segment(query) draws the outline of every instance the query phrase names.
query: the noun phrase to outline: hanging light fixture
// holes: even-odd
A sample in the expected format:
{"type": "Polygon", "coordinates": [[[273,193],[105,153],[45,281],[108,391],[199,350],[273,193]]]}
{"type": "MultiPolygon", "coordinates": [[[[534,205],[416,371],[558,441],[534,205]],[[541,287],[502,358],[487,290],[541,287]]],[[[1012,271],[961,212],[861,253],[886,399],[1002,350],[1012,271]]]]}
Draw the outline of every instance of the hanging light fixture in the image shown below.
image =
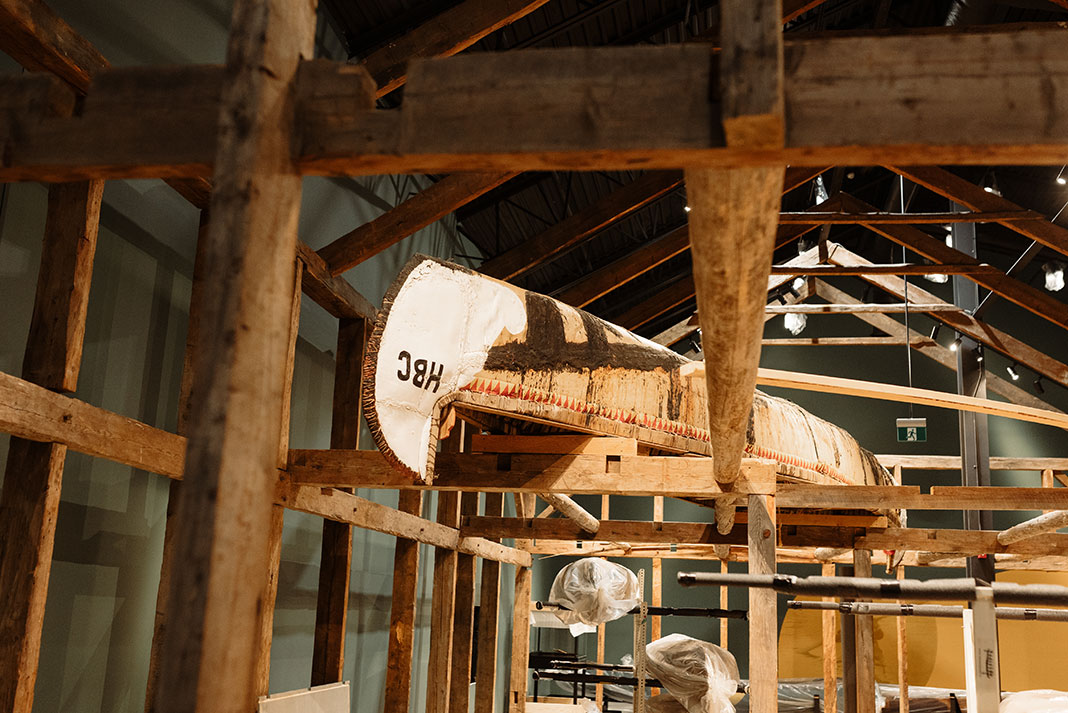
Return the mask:
{"type": "Polygon", "coordinates": [[[958,351],[962,343],[962,339],[959,335],[950,345],[949,349],[954,352],[958,351]]]}
{"type": "Polygon", "coordinates": [[[1033,382],[1033,387],[1036,393],[1040,394],[1044,394],[1044,388],[1042,384],[1041,376],[1037,376],[1033,382]]]}
{"type": "Polygon", "coordinates": [[[1044,285],[1046,290],[1052,292],[1056,292],[1061,290],[1065,287],[1064,264],[1058,261],[1051,261],[1043,264],[1042,268],[1044,272],[1044,285]]]}
{"type": "Polygon", "coordinates": [[[1005,369],[1013,381],[1018,381],[1020,377],[1017,367],[1016,363],[1014,362],[1005,369]]]}
{"type": "Polygon", "coordinates": [[[1056,182],[1060,185],[1068,185],[1068,178],[1065,177],[1065,173],[1067,166],[1062,166],[1062,168],[1058,174],[1056,178],[1056,182]]]}
{"type": "Polygon", "coordinates": [[[792,335],[796,336],[800,334],[805,328],[807,321],[806,315],[799,313],[790,312],[784,315],[784,326],[792,335]]]}
{"type": "Polygon", "coordinates": [[[991,170],[989,173],[989,181],[984,181],[984,191],[999,196],[1003,196],[999,188],[994,172],[991,170]]]}
{"type": "Polygon", "coordinates": [[[941,326],[941,322],[936,322],[933,327],[931,331],[930,336],[931,340],[937,341],[940,332],[941,326]]]}

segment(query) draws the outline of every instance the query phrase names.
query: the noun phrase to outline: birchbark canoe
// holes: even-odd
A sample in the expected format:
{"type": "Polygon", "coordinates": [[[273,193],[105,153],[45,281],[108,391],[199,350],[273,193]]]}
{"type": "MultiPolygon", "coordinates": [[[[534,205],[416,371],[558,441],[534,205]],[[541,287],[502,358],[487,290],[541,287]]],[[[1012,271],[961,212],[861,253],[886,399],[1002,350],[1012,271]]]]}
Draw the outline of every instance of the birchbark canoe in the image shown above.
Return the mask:
{"type": "MultiPolygon", "coordinates": [[[[442,413],[455,408],[467,419],[503,433],[538,432],[573,432],[634,438],[653,452],[709,455],[707,391],[701,364],[585,312],[549,298],[479,274],[460,266],[417,254],[409,261],[387,292],[368,345],[364,367],[364,412],[374,440],[387,459],[419,481],[431,483],[442,413]]],[[[812,415],[794,403],[756,390],[746,436],[746,454],[775,462],[781,480],[842,485],[893,485],[892,475],[844,429],[812,415]]]]}

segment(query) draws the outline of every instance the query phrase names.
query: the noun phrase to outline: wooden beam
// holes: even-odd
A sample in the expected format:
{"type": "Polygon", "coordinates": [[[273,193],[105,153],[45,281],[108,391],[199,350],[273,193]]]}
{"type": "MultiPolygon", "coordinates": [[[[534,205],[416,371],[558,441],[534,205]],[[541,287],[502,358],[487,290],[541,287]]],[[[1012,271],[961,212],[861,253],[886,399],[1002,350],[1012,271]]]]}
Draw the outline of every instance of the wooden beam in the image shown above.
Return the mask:
{"type": "Polygon", "coordinates": [[[1056,531],[1068,525],[1068,511],[1052,511],[1023,522],[1017,524],[998,534],[997,539],[999,544],[1007,545],[1041,535],[1056,531]]]}
{"type": "MultiPolygon", "coordinates": [[[[899,690],[898,691],[899,713],[909,713],[910,703],[908,676],[908,652],[907,625],[908,617],[896,617],[896,646],[899,690]]],[[[903,565],[896,567],[895,574],[896,579],[901,580],[905,578],[905,569],[903,565]]],[[[828,612],[833,616],[834,612],[828,612]]]]}
{"type": "Polygon", "coordinates": [[[576,524],[585,532],[594,534],[598,531],[600,524],[599,520],[566,495],[551,493],[539,493],[540,497],[548,503],[551,507],[576,524]]]}
{"type": "MultiPolygon", "coordinates": [[[[822,663],[824,702],[824,710],[837,711],[837,690],[838,686],[837,659],[836,613],[832,611],[822,611],[821,616],[822,663]]],[[[825,577],[835,576],[835,565],[831,563],[823,563],[821,567],[821,575],[825,577]]],[[[833,601],[832,597],[824,597],[823,601],[833,601]]]]}
{"type": "MultiPolygon", "coordinates": [[[[763,333],[762,315],[784,183],[785,164],[769,160],[762,166],[711,170],[687,167],[686,174],[693,273],[705,357],[707,390],[717,397],[708,401],[710,445],[714,460],[713,476],[727,489],[739,476],[763,333]]],[[[782,0],[725,0],[720,10],[722,55],[731,59],[719,65],[720,117],[705,124],[714,130],[722,130],[728,147],[754,151],[782,148],[785,140],[783,38],[781,27],[782,0]]],[[[720,531],[729,531],[734,519],[734,501],[726,499],[716,501],[716,520],[720,531]]],[[[759,680],[751,701],[755,712],[772,711],[777,700],[759,680]]],[[[759,624],[751,621],[751,630],[761,631],[759,624]]],[[[770,519],[774,523],[774,504],[772,499],[770,519]]],[[[774,572],[773,545],[770,564],[774,572]]]]}
{"type": "MultiPolygon", "coordinates": [[[[480,601],[479,608],[476,678],[476,693],[473,713],[494,713],[496,697],[497,660],[499,617],[500,564],[488,559],[482,561],[480,601]]],[[[484,511],[487,517],[503,517],[503,493],[486,493],[484,511]]]]}
{"type": "MultiPolygon", "coordinates": [[[[312,661],[311,686],[343,681],[344,656],[352,554],[352,526],[324,519],[322,531],[320,567],[312,661]]],[[[362,319],[341,319],[339,323],[335,360],[330,442],[331,449],[358,448],[361,423],[360,400],[351,397],[361,392],[366,321],[362,319]]]]}
{"type": "Polygon", "coordinates": [[[897,213],[872,210],[852,210],[835,211],[782,212],[779,218],[780,224],[790,225],[795,224],[800,225],[871,224],[876,223],[885,225],[894,224],[916,225],[923,224],[980,223],[997,222],[1002,223],[1040,219],[1044,220],[1043,216],[1035,211],[1026,210],[926,213],[897,213]]]}
{"type": "Polygon", "coordinates": [[[663,314],[681,305],[694,298],[695,294],[695,282],[693,273],[685,275],[671,283],[645,300],[631,307],[617,317],[613,317],[611,321],[632,332],[663,314]]]}
{"type": "MultiPolygon", "coordinates": [[[[63,473],[67,448],[62,444],[14,437],[10,440],[0,501],[0,591],[4,592],[0,628],[0,710],[31,710],[33,701],[63,473]]],[[[98,232],[103,182],[49,185],[46,218],[34,306],[23,363],[23,378],[36,385],[42,395],[52,396],[51,391],[72,392],[76,389],[83,347],[87,306],[98,232]]],[[[14,410],[31,410],[30,402],[6,401],[14,410]]],[[[3,13],[11,10],[0,4],[0,27],[10,26],[3,13]]]]}
{"type": "Polygon", "coordinates": [[[337,238],[319,250],[318,255],[327,263],[329,274],[336,276],[385,250],[421,229],[441,219],[471,201],[501,185],[515,176],[515,172],[459,173],[445,177],[372,220],[337,238]]]}
{"type": "MultiPolygon", "coordinates": [[[[985,271],[969,273],[970,279],[1010,301],[1063,328],[1068,328],[1068,305],[1044,291],[1040,290],[1007,275],[999,270],[985,271]]],[[[885,225],[868,223],[865,227],[900,245],[904,246],[937,263],[981,266],[978,260],[911,226],[905,225],[885,225]]],[[[843,201],[846,206],[861,209],[871,208],[864,202],[843,194],[843,201]]]]}
{"type": "MultiPolygon", "coordinates": [[[[450,490],[495,492],[642,495],[667,495],[677,497],[702,497],[722,494],[722,489],[710,478],[713,459],[705,457],[667,456],[599,456],[595,455],[561,456],[537,454],[513,455],[504,462],[495,455],[480,455],[439,453],[435,462],[435,478],[432,484],[413,483],[411,478],[391,466],[378,451],[290,450],[289,475],[294,483],[324,487],[343,487],[383,489],[450,490]]],[[[774,479],[774,465],[755,459],[745,459],[736,489],[738,493],[763,492],[774,479]]]]}
{"type": "MultiPolygon", "coordinates": [[[[689,236],[688,227],[684,226],[645,244],[629,254],[597,270],[555,295],[560,301],[582,308],[615,289],[624,285],[660,264],[689,249],[689,236]]],[[[800,167],[787,169],[783,189],[785,194],[811,180],[827,169],[800,167]]]]}
{"type": "MultiPolygon", "coordinates": [[[[961,470],[961,456],[913,455],[876,455],[877,459],[887,468],[893,468],[933,470],[961,470]]],[[[1040,471],[1048,470],[1068,471],[1068,458],[1046,458],[1042,457],[1028,458],[991,456],[989,468],[993,471],[1004,470],[1017,470],[1040,471]]]]}
{"type": "Polygon", "coordinates": [[[814,265],[801,270],[793,270],[788,266],[773,266],[771,274],[800,274],[817,277],[822,276],[902,275],[932,275],[937,274],[992,275],[1000,272],[996,267],[982,263],[966,264],[910,264],[900,263],[863,266],[814,265]]]}
{"type": "Polygon", "coordinates": [[[377,96],[382,97],[405,83],[408,66],[413,59],[439,56],[446,57],[458,53],[499,29],[531,13],[548,0],[465,0],[370,54],[360,64],[367,69],[378,85],[377,96]]]}
{"type": "MultiPolygon", "coordinates": [[[[515,571],[515,582],[513,590],[513,613],[510,658],[509,686],[506,704],[508,713],[524,713],[526,709],[526,697],[529,674],[529,648],[532,571],[530,566],[516,566],[515,571]]],[[[535,502],[533,494],[513,493],[517,518],[527,520],[533,518],[535,502]]],[[[518,548],[527,549],[534,543],[528,540],[517,539],[516,544],[518,548]]]]}
{"type": "Polygon", "coordinates": [[[301,58],[312,57],[315,22],[314,6],[275,0],[237,0],[227,57],[228,76],[222,89],[220,128],[209,240],[207,280],[213,294],[206,296],[205,339],[195,361],[187,472],[177,518],[175,573],[171,581],[169,624],[162,645],[158,706],[161,711],[248,711],[256,701],[257,633],[262,616],[269,555],[267,537],[274,497],[262,480],[276,465],[283,404],[283,369],[287,348],[285,331],[291,307],[301,181],[291,156],[295,117],[289,97],[301,58]],[[251,381],[247,374],[267,374],[251,381]]]}
{"type": "MultiPolygon", "coordinates": [[[[993,31],[948,37],[929,33],[918,36],[824,39],[787,43],[786,103],[789,117],[785,149],[728,148],[723,130],[715,124],[719,106],[690,91],[694,85],[710,86],[714,61],[703,46],[576,49],[472,55],[416,62],[412,67],[403,110],[392,112],[354,112],[348,98],[335,92],[334,107],[320,101],[303,113],[304,137],[297,152],[299,169],[304,174],[345,175],[415,172],[619,169],[765,165],[771,161],[797,166],[932,162],[956,164],[1060,163],[1068,152],[1067,113],[1052,107],[1053,123],[1025,107],[1042,106],[1048,95],[1043,88],[1068,82],[1062,27],[1028,32],[1024,43],[1014,31],[993,31]],[[590,122],[592,105],[575,97],[597,97],[595,113],[606,120],[590,122]],[[657,142],[647,140],[650,125],[658,126],[657,142]],[[565,84],[545,78],[567,77],[565,84]],[[657,108],[673,106],[668,115],[657,108]]],[[[113,105],[71,119],[43,122],[16,110],[4,136],[18,135],[0,167],[0,180],[70,180],[91,177],[204,177],[214,170],[210,137],[190,136],[189,128],[214,115],[210,94],[148,125],[129,116],[131,101],[143,112],[161,97],[141,101],[127,94],[123,108],[113,105]]],[[[354,69],[334,65],[335,74],[354,69]]]]}
{"type": "MultiPolygon", "coordinates": [[[[986,377],[988,388],[1011,402],[1032,407],[1056,410],[1030,392],[1023,389],[993,373],[988,373],[986,377]]],[[[923,355],[955,372],[957,368],[956,353],[911,328],[908,332],[913,348],[923,355]]],[[[905,326],[893,318],[884,315],[859,313],[857,317],[868,324],[904,342],[906,331],[905,326]]],[[[821,280],[817,280],[815,286],[818,295],[834,303],[851,304],[861,304],[861,301],[821,280]]],[[[955,306],[942,303],[942,308],[955,306]]]]}
{"type": "MultiPolygon", "coordinates": [[[[449,695],[451,691],[450,684],[452,668],[453,632],[457,575],[457,552],[450,548],[437,548],[434,553],[432,598],[430,632],[430,649],[428,659],[426,713],[450,713],[449,695]]],[[[437,523],[451,530],[458,528],[460,516],[459,492],[440,492],[438,496],[437,523]]]]}
{"type": "Polygon", "coordinates": [[[378,310],[343,277],[331,275],[324,260],[304,242],[298,242],[297,255],[304,265],[302,276],[302,288],[307,295],[334,317],[351,320],[356,319],[374,320],[378,310]]]}
{"type": "Polygon", "coordinates": [[[912,303],[858,303],[844,303],[814,304],[787,306],[770,304],[765,307],[765,314],[784,314],[788,313],[811,314],[845,314],[876,313],[883,314],[913,312],[931,312],[960,311],[959,307],[942,303],[934,304],[912,303]]]}
{"type": "Polygon", "coordinates": [[[0,4],[0,45],[5,53],[28,70],[49,72],[61,78],[81,93],[87,91],[93,74],[108,67],[108,62],[95,48],[41,0],[3,0],[0,4]]]}
{"type": "MultiPolygon", "coordinates": [[[[411,691],[412,667],[414,651],[414,629],[418,603],[419,541],[398,536],[395,543],[394,570],[386,676],[384,691],[384,713],[408,713],[411,691]]],[[[418,517],[422,513],[423,493],[418,491],[401,491],[398,495],[398,511],[418,517]]]]}
{"type": "Polygon", "coordinates": [[[777,496],[780,506],[804,509],[865,509],[876,510],[890,506],[903,509],[936,510],[966,510],[971,509],[1014,510],[1068,509],[1068,489],[1060,488],[1053,489],[1004,487],[961,487],[935,486],[928,495],[911,486],[821,486],[781,484],[777,488],[777,496]]]}
{"type": "MultiPolygon", "coordinates": [[[[778,709],[778,618],[777,613],[778,595],[773,589],[749,588],[749,684],[750,708],[756,713],[776,713],[778,709]]],[[[777,573],[775,546],[776,542],[776,529],[775,497],[771,495],[750,495],[748,501],[749,521],[748,525],[749,573],[757,575],[777,573]]]]}
{"type": "MultiPolygon", "coordinates": [[[[942,312],[930,315],[953,329],[976,340],[1060,384],[1068,386],[1068,366],[996,328],[964,313],[942,312]]],[[[904,281],[894,276],[868,276],[863,277],[866,281],[879,287],[900,300],[905,300],[904,281]]],[[[868,266],[872,263],[840,246],[835,247],[831,259],[837,264],[868,266]]],[[[907,289],[911,299],[927,303],[944,302],[929,292],[913,284],[907,289]]]]}
{"type": "MultiPolygon", "coordinates": [[[[874,635],[873,618],[869,615],[859,615],[854,617],[855,625],[856,686],[856,713],[876,713],[876,684],[874,674],[874,635]]],[[[854,568],[854,576],[868,578],[872,576],[871,550],[856,548],[853,552],[854,568]]]]}
{"type": "MultiPolygon", "coordinates": [[[[453,646],[451,654],[451,669],[449,682],[448,707],[449,713],[468,713],[470,704],[470,691],[472,651],[474,626],[475,587],[476,565],[474,555],[459,554],[457,558],[455,593],[454,597],[453,646]]],[[[471,492],[461,494],[460,516],[471,516],[478,514],[479,494],[471,492]]]]}
{"type": "MultiPolygon", "coordinates": [[[[1002,197],[986,191],[982,188],[936,165],[914,166],[898,165],[887,167],[914,182],[974,211],[1024,211],[1022,207],[1002,197]]],[[[1047,220],[1042,215],[1033,219],[1018,221],[999,221],[1002,225],[1062,254],[1068,255],[1068,230],[1047,220]]]]}
{"type": "Polygon", "coordinates": [[[761,385],[855,396],[907,403],[913,403],[957,410],[981,413],[1068,429],[1068,414],[984,399],[897,385],[812,374],[760,368],[756,382],[761,385]]]}
{"type": "Polygon", "coordinates": [[[648,173],[618,188],[539,234],[484,262],[478,270],[484,274],[503,280],[511,280],[520,277],[536,267],[549,262],[607,227],[678,188],[682,182],[682,176],[678,171],[648,173]]]}
{"type": "Polygon", "coordinates": [[[471,438],[471,453],[540,453],[564,455],[638,455],[638,445],[635,439],[618,437],[571,435],[524,436],[512,435],[493,435],[474,433],[471,438]]]}

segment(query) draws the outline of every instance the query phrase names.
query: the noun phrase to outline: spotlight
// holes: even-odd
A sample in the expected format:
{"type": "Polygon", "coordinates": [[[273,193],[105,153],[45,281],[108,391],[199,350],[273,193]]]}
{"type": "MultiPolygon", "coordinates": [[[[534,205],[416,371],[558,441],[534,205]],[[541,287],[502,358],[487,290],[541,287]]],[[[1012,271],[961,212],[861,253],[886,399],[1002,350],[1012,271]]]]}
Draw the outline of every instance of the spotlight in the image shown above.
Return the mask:
{"type": "Polygon", "coordinates": [[[784,327],[793,335],[799,335],[805,328],[807,321],[806,315],[792,312],[784,315],[784,327]]]}
{"type": "Polygon", "coordinates": [[[1042,384],[1042,378],[1037,376],[1033,382],[1033,387],[1036,393],[1040,394],[1044,394],[1044,388],[1042,384]]]}
{"type": "Polygon", "coordinates": [[[939,335],[941,327],[941,323],[935,323],[931,331],[930,336],[931,340],[936,341],[939,335]]]}
{"type": "Polygon", "coordinates": [[[1019,373],[1014,362],[1014,363],[1005,368],[1007,372],[1013,381],[1018,381],[1020,377],[1019,373]]]}
{"type": "Polygon", "coordinates": [[[984,363],[984,355],[981,347],[978,347],[976,355],[976,362],[980,364],[984,363]]]}
{"type": "Polygon", "coordinates": [[[999,196],[1003,196],[998,185],[995,174],[991,170],[989,183],[984,184],[984,191],[999,196]]]}
{"type": "Polygon", "coordinates": [[[930,282],[937,284],[944,284],[948,282],[949,276],[945,274],[936,273],[934,274],[927,274],[923,277],[930,282]]]}
{"type": "Polygon", "coordinates": [[[962,339],[959,335],[951,344],[949,348],[951,351],[956,352],[961,347],[962,339]]]}
{"type": "Polygon", "coordinates": [[[691,208],[689,205],[685,205],[684,207],[684,211],[687,213],[691,212],[691,208]]]}
{"type": "Polygon", "coordinates": [[[1047,291],[1056,292],[1061,290],[1065,287],[1064,267],[1063,263],[1056,261],[1052,261],[1043,264],[1042,268],[1044,272],[1045,278],[1044,286],[1047,291]]]}
{"type": "Polygon", "coordinates": [[[1068,184],[1068,178],[1065,177],[1065,171],[1068,166],[1062,166],[1062,168],[1058,174],[1056,178],[1056,182],[1060,185],[1064,185],[1068,184]]]}
{"type": "Polygon", "coordinates": [[[791,284],[792,288],[799,291],[801,289],[805,286],[806,282],[804,278],[798,276],[791,284]]]}

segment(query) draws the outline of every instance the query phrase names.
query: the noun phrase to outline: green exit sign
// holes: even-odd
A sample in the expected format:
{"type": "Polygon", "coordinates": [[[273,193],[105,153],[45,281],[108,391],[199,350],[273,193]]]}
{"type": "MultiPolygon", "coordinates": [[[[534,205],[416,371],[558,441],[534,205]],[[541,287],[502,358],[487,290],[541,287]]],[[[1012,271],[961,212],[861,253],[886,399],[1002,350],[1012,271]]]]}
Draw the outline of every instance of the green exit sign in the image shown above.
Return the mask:
{"type": "Polygon", "coordinates": [[[898,442],[927,442],[927,424],[925,418],[900,418],[896,420],[898,442]]]}

